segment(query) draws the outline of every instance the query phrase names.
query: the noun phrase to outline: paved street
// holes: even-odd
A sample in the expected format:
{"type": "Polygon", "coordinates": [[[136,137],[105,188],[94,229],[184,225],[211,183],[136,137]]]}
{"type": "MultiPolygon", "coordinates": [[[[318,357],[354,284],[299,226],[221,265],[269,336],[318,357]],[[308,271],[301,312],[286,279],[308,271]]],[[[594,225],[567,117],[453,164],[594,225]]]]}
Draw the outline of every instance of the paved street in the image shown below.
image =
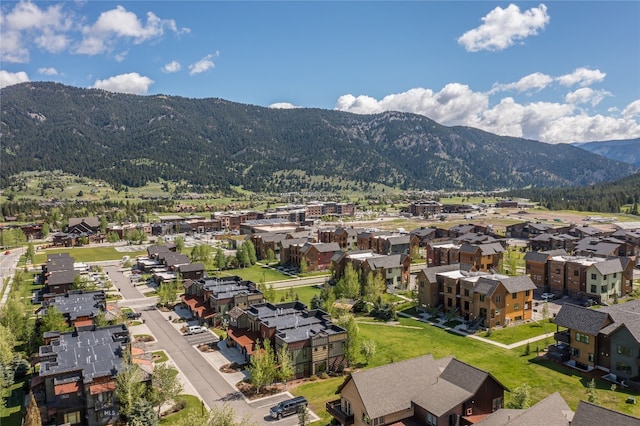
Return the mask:
{"type": "MultiPolygon", "coordinates": [[[[142,312],[143,325],[132,327],[132,334],[152,334],[157,340],[146,345],[149,351],[164,350],[178,369],[186,382],[185,391],[196,395],[209,407],[225,403],[233,407],[239,418],[247,414],[260,425],[294,425],[298,423],[296,415],[278,421],[270,419],[269,408],[281,401],[290,398],[288,393],[253,401],[247,401],[234,385],[244,377],[244,373],[226,374],[219,371],[220,366],[231,362],[235,359],[241,360],[236,350],[227,348],[223,341],[220,345],[221,349],[212,353],[203,353],[194,346],[201,342],[218,338],[209,332],[185,337],[178,329],[186,323],[172,323],[168,317],[176,318],[176,312],[161,312],[155,308],[156,298],[145,297],[139,289],[121,271],[119,266],[107,266],[105,269],[116,288],[120,289],[123,298],[118,305],[132,307],[136,312],[142,312]]],[[[312,419],[318,419],[312,412],[312,419]]]]}

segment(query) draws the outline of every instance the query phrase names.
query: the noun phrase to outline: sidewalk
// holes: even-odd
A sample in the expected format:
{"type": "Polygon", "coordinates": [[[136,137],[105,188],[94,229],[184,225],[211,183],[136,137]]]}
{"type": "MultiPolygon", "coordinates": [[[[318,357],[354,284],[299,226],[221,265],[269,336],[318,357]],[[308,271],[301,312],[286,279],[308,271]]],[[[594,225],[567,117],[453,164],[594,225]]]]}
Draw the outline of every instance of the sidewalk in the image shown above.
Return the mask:
{"type": "Polygon", "coordinates": [[[528,343],[539,341],[553,336],[554,332],[532,337],[528,339],[510,344],[505,344],[470,333],[462,329],[466,326],[462,324],[455,327],[449,327],[439,323],[429,321],[423,318],[420,318],[399,312],[398,315],[418,321],[427,323],[439,328],[467,337],[509,350],[525,345],[528,343]]]}

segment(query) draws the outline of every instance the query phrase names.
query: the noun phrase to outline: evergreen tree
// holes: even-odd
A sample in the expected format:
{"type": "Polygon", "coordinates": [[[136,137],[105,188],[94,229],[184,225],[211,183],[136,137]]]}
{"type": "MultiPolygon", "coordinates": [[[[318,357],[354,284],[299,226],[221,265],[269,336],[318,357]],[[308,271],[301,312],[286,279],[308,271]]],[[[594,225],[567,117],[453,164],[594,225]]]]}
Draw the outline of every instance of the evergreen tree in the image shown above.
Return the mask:
{"type": "Polygon", "coordinates": [[[151,402],[144,398],[139,398],[134,404],[127,418],[127,426],[156,426],[160,423],[158,417],[154,411],[154,408],[151,402]]]}
{"type": "Polygon", "coordinates": [[[28,400],[24,419],[23,426],[42,426],[42,422],[40,412],[36,401],[33,392],[29,392],[28,400]]]}

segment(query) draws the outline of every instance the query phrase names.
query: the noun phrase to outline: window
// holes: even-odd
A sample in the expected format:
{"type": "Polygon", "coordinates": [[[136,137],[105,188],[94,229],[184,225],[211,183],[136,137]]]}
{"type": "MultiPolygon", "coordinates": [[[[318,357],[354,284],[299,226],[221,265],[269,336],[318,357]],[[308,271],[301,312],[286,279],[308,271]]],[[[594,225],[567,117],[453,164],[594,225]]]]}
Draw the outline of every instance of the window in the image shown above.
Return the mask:
{"type": "Polygon", "coordinates": [[[601,290],[602,293],[606,293],[608,290],[608,286],[606,285],[602,285],[601,290]]]}
{"type": "Polygon", "coordinates": [[[617,278],[617,273],[613,273],[613,278],[617,278]]]}
{"type": "Polygon", "coordinates": [[[577,269],[573,271],[573,275],[576,276],[580,275],[579,274],[579,269],[578,271],[577,269]]]}
{"type": "Polygon", "coordinates": [[[499,303],[501,301],[501,297],[500,295],[496,295],[495,300],[496,303],[499,303]]]}
{"type": "Polygon", "coordinates": [[[480,295],[479,298],[480,302],[484,302],[485,298],[485,297],[484,295],[480,295]]]}
{"type": "Polygon", "coordinates": [[[526,297],[530,296],[530,290],[526,290],[525,292],[525,296],[528,296],[526,297]]]}
{"type": "Polygon", "coordinates": [[[341,404],[341,408],[344,413],[350,416],[351,415],[353,414],[351,410],[351,405],[349,401],[343,398],[342,397],[341,404]]]}
{"type": "Polygon", "coordinates": [[[590,362],[594,362],[594,355],[593,353],[589,353],[588,356],[588,361],[590,362]]]}
{"type": "Polygon", "coordinates": [[[519,305],[517,302],[515,305],[514,303],[514,308],[512,309],[516,310],[519,310],[519,305]]]}
{"type": "Polygon", "coordinates": [[[500,315],[500,308],[497,308],[495,311],[496,316],[497,315],[500,315]]]}
{"type": "Polygon", "coordinates": [[[464,292],[464,296],[469,297],[470,294],[468,289],[465,289],[464,292]]]}
{"type": "Polygon", "coordinates": [[[81,423],[80,415],[80,411],[74,411],[76,412],[65,413],[64,416],[64,423],[73,424],[81,423]]]}
{"type": "Polygon", "coordinates": [[[452,287],[448,286],[447,289],[447,293],[452,293],[452,287]]]}
{"type": "Polygon", "coordinates": [[[512,299],[516,299],[517,297],[517,293],[513,293],[512,295],[512,299]]]}
{"type": "Polygon", "coordinates": [[[596,279],[596,274],[594,273],[591,274],[591,279],[594,280],[596,279]]]}
{"type": "Polygon", "coordinates": [[[580,352],[579,349],[572,347],[571,346],[570,351],[571,355],[575,357],[579,357],[580,356],[580,352]]]}
{"type": "Polygon", "coordinates": [[[630,375],[632,373],[632,369],[631,366],[621,362],[617,362],[616,365],[616,370],[630,375]]]}
{"type": "Polygon", "coordinates": [[[589,336],[584,334],[578,333],[576,333],[575,337],[576,341],[587,344],[589,343],[589,336]]]}
{"type": "Polygon", "coordinates": [[[426,417],[426,421],[428,425],[432,425],[435,426],[437,423],[437,417],[434,415],[428,412],[426,417]]]}
{"type": "Polygon", "coordinates": [[[623,345],[617,345],[616,351],[618,355],[619,354],[631,357],[633,356],[633,350],[631,347],[627,347],[623,345]]]}
{"type": "Polygon", "coordinates": [[[555,270],[555,274],[560,274],[560,268],[556,268],[555,270]]]}
{"type": "Polygon", "coordinates": [[[592,290],[590,292],[592,293],[596,293],[597,291],[597,289],[596,285],[591,285],[590,289],[592,290]]]}

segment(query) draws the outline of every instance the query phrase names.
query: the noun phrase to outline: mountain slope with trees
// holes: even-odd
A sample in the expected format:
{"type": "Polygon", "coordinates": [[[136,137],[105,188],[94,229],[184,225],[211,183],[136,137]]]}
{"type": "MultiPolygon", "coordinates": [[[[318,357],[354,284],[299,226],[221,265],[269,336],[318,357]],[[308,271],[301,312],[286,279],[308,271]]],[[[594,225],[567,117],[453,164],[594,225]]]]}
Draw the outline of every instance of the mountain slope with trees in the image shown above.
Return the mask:
{"type": "Polygon", "coordinates": [[[335,189],[326,181],[319,183],[315,177],[350,182],[359,189],[367,189],[368,184],[376,182],[404,189],[488,190],[510,188],[587,185],[617,179],[637,171],[633,166],[603,158],[567,144],[553,145],[518,138],[498,136],[468,127],[446,127],[420,115],[392,112],[374,115],[360,115],[321,109],[272,109],[215,99],[190,99],[164,95],[140,96],[77,88],[54,83],[24,83],[2,89],[1,160],[3,165],[0,176],[3,186],[10,185],[10,177],[24,170],[56,170],[107,181],[117,187],[140,186],[158,180],[185,181],[195,190],[226,191],[238,186],[256,192],[276,192],[335,189]]]}
{"type": "Polygon", "coordinates": [[[640,138],[635,139],[608,141],[600,141],[584,143],[574,143],[573,145],[588,151],[607,158],[628,163],[633,165],[636,167],[640,167],[640,138]]]}

